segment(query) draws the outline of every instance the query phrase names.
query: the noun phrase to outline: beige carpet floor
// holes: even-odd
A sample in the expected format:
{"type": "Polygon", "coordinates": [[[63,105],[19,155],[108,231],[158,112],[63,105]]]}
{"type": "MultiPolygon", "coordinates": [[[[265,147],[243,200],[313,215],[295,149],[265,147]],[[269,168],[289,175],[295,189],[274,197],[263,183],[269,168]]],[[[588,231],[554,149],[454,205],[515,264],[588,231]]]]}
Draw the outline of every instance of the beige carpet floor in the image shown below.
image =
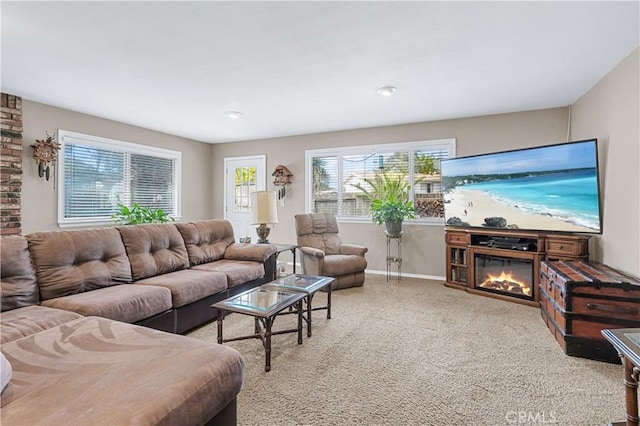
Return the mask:
{"type": "MultiPolygon", "coordinates": [[[[226,343],[243,354],[246,366],[244,385],[238,399],[238,420],[240,425],[524,425],[551,424],[572,426],[603,425],[608,421],[624,419],[624,391],[621,366],[565,355],[541,319],[539,309],[467,293],[445,287],[440,282],[408,278],[387,283],[385,276],[367,275],[364,287],[334,291],[332,319],[327,320],[324,311],[315,311],[313,335],[298,346],[295,333],[273,337],[272,371],[264,373],[264,351],[259,339],[226,343]]],[[[225,337],[252,333],[253,319],[234,313],[225,320],[225,337]]],[[[216,323],[210,323],[190,333],[191,337],[216,342],[216,323]]],[[[276,318],[275,328],[290,327],[294,322],[294,314],[276,318]]],[[[327,297],[319,292],[314,302],[319,306],[327,297]]]]}

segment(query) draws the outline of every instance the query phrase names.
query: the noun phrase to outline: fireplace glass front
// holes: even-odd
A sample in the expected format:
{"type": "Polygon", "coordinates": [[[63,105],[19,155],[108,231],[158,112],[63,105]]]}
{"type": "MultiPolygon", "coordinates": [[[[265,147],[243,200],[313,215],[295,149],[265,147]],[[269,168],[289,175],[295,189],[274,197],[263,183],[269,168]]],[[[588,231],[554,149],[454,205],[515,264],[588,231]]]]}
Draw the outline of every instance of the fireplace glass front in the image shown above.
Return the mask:
{"type": "Polygon", "coordinates": [[[476,253],[474,254],[475,266],[475,288],[481,290],[489,292],[507,295],[513,297],[529,300],[534,300],[533,289],[534,284],[533,269],[533,261],[530,259],[521,259],[476,253]]]}

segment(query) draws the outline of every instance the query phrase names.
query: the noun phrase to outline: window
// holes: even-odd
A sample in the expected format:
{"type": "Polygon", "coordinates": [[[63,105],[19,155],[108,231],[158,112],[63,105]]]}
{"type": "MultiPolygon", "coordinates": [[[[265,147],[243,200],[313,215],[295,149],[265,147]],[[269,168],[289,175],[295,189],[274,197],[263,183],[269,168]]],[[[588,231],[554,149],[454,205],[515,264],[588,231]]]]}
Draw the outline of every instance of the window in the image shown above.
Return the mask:
{"type": "Polygon", "coordinates": [[[240,167],[235,169],[234,176],[234,200],[232,208],[234,213],[239,212],[251,212],[250,195],[251,192],[257,191],[256,166],[250,166],[248,167],[240,167]]]}
{"type": "Polygon", "coordinates": [[[129,207],[136,203],[141,206],[161,209],[174,217],[180,217],[179,181],[181,162],[180,152],[59,130],[58,141],[62,144],[58,167],[58,223],[62,226],[111,223],[111,217],[117,210],[118,200],[129,207]]]}
{"type": "Polygon", "coordinates": [[[417,210],[417,220],[427,223],[442,223],[444,219],[444,208],[440,172],[440,160],[455,156],[455,139],[438,140],[313,150],[306,151],[307,212],[330,212],[343,219],[369,220],[369,202],[358,187],[371,188],[368,182],[385,173],[392,173],[396,176],[400,176],[411,186],[410,197],[417,210]]]}

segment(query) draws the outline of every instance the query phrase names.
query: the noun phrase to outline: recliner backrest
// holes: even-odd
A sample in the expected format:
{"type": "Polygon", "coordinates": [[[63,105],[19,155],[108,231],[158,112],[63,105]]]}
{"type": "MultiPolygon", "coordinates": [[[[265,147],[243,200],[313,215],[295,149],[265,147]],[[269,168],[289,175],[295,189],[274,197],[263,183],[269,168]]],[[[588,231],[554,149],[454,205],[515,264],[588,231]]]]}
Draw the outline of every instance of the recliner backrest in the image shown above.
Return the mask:
{"type": "Polygon", "coordinates": [[[328,213],[311,213],[307,214],[299,214],[295,215],[295,222],[298,245],[312,247],[321,250],[327,255],[331,255],[340,254],[340,246],[342,242],[338,234],[339,230],[335,215],[328,213]]]}

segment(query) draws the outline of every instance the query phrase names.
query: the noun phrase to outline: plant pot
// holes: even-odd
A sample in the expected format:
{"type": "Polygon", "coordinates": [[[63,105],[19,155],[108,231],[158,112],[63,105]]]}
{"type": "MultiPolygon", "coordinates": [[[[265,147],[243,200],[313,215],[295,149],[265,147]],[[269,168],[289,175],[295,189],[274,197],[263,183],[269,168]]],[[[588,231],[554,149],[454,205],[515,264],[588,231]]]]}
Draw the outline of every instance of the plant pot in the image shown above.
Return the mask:
{"type": "Polygon", "coordinates": [[[386,229],[386,233],[390,236],[395,237],[400,236],[402,232],[402,227],[403,221],[397,221],[393,222],[387,221],[389,222],[385,222],[386,229]]]}

